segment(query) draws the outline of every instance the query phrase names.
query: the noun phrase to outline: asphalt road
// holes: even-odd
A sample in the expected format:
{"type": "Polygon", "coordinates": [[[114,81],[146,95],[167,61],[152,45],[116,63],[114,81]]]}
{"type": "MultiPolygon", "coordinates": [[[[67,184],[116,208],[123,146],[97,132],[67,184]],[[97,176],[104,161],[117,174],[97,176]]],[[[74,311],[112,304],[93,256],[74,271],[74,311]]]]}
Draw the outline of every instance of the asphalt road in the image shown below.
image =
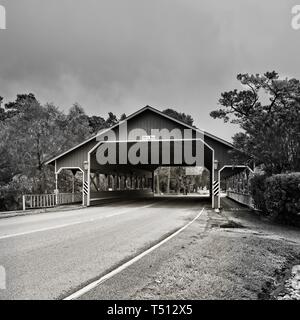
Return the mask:
{"type": "Polygon", "coordinates": [[[199,218],[182,232],[163,245],[119,273],[76,298],[82,300],[120,300],[125,299],[134,300],[138,299],[155,300],[218,299],[225,300],[248,299],[268,299],[276,296],[281,292],[284,299],[299,298],[300,290],[291,289],[290,282],[286,282],[288,274],[292,280],[292,267],[299,265],[300,253],[300,239],[299,228],[281,225],[261,218],[251,210],[226,198],[221,198],[222,211],[218,213],[208,207],[203,211],[199,218]],[[288,284],[289,288],[281,289],[288,284]]]}
{"type": "Polygon", "coordinates": [[[0,290],[0,299],[61,299],[86,285],[165,237],[172,232],[181,227],[196,216],[206,203],[204,199],[183,198],[161,198],[119,202],[112,204],[70,211],[45,213],[36,215],[15,217],[6,219],[0,219],[0,266],[4,266],[6,273],[6,290],[0,290]]]}

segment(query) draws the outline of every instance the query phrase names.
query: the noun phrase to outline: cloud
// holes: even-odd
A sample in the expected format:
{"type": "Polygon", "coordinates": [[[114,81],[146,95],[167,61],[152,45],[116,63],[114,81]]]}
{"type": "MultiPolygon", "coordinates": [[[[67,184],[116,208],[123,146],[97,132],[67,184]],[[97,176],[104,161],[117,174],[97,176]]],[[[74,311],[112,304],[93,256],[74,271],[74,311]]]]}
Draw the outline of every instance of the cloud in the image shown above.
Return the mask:
{"type": "Polygon", "coordinates": [[[297,35],[290,27],[290,10],[294,1],[254,0],[241,1],[191,0],[88,0],[84,1],[62,0],[41,1],[37,0],[26,0],[17,2],[2,1],[7,10],[7,30],[0,33],[0,94],[7,99],[13,99],[17,93],[33,91],[42,102],[51,101],[66,109],[76,101],[82,104],[89,113],[102,115],[110,111],[120,114],[124,112],[129,113],[147,104],[162,108],[171,107],[193,114],[198,126],[228,139],[236,129],[211,119],[208,114],[216,105],[220,93],[236,86],[235,76],[239,72],[262,72],[275,69],[283,73],[299,77],[299,70],[294,69],[300,52],[299,43],[300,31],[297,35]]]}

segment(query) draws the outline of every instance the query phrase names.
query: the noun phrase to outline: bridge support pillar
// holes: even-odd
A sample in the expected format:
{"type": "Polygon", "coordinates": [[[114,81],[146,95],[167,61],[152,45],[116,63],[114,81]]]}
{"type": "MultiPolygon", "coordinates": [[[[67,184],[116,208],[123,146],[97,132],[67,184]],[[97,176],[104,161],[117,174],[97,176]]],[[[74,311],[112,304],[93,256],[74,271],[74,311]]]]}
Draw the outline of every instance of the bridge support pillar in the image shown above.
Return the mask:
{"type": "Polygon", "coordinates": [[[89,193],[90,189],[89,182],[88,174],[88,170],[84,170],[83,179],[83,187],[82,185],[83,191],[83,205],[85,206],[89,206],[90,202],[89,204],[89,193]]]}
{"type": "Polygon", "coordinates": [[[213,197],[212,205],[213,209],[219,211],[220,207],[220,173],[218,170],[214,170],[214,178],[212,186],[212,199],[213,197]]]}
{"type": "Polygon", "coordinates": [[[58,173],[55,173],[55,204],[58,205],[58,192],[59,194],[58,185],[58,173]]]}

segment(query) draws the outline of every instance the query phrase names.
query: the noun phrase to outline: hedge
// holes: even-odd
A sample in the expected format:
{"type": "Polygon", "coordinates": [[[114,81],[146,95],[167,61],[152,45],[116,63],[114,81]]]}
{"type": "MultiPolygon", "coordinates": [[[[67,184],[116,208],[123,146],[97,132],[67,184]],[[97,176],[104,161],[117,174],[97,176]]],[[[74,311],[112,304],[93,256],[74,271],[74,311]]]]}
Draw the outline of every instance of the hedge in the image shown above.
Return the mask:
{"type": "Polygon", "coordinates": [[[249,190],[253,199],[255,207],[260,210],[261,210],[262,213],[266,213],[267,211],[265,203],[264,193],[266,189],[266,180],[267,176],[263,174],[255,174],[250,180],[250,186],[249,190]]]}
{"type": "Polygon", "coordinates": [[[273,175],[265,180],[264,188],[265,188],[264,194],[264,198],[266,210],[269,216],[280,221],[291,224],[300,225],[300,171],[295,173],[273,175]]]}

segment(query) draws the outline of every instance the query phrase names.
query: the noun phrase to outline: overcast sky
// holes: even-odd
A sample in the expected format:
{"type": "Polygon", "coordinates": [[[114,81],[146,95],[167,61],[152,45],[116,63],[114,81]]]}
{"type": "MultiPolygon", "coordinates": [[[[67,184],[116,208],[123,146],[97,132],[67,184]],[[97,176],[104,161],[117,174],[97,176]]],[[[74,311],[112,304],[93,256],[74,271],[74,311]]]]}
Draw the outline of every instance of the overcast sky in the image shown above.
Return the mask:
{"type": "Polygon", "coordinates": [[[80,103],[88,113],[103,116],[112,111],[118,115],[124,112],[129,114],[146,105],[150,105],[159,109],[172,108],[191,114],[197,126],[228,140],[238,128],[210,118],[209,112],[215,109],[221,92],[240,87],[235,77],[239,72],[259,73],[276,70],[283,76],[300,78],[300,32],[291,28],[291,8],[300,1],[288,0],[134,0],[0,0],[0,4],[5,6],[7,13],[7,30],[0,30],[0,95],[7,101],[15,99],[16,94],[33,92],[41,103],[53,102],[65,111],[75,102],[80,103]]]}

